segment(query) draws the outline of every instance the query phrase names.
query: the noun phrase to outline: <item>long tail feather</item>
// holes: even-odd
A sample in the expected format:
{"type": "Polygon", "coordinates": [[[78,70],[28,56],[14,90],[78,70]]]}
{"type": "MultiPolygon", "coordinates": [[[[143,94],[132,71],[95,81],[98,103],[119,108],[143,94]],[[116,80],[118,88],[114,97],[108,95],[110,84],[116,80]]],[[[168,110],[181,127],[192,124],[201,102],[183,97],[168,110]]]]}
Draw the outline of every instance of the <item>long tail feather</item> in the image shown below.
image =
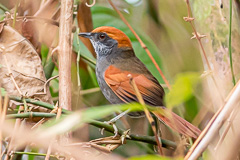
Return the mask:
{"type": "MultiPolygon", "coordinates": [[[[196,138],[200,135],[201,131],[201,130],[197,128],[197,127],[193,125],[176,114],[170,111],[169,111],[170,113],[168,117],[170,118],[168,118],[159,112],[153,112],[154,115],[161,121],[162,121],[168,126],[174,130],[180,133],[181,134],[194,138],[196,138]]],[[[166,111],[166,109],[163,110],[166,111]]]]}

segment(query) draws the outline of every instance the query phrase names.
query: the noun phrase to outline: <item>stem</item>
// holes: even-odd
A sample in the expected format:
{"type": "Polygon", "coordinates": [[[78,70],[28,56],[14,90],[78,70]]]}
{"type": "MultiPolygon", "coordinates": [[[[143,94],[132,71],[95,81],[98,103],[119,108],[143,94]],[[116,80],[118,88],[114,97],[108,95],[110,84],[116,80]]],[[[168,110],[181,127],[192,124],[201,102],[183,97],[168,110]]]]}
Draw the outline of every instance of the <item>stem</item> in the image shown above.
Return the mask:
{"type": "MultiPolygon", "coordinates": [[[[46,156],[46,154],[42,153],[28,152],[13,152],[13,154],[17,154],[22,155],[24,154],[29,155],[42,156],[46,156]]],[[[50,155],[50,157],[57,157],[55,158],[60,157],[64,157],[62,156],[54,155],[50,155]]]]}
{"type": "Polygon", "coordinates": [[[14,15],[14,17],[12,27],[15,28],[15,24],[17,15],[17,12],[18,6],[20,2],[20,0],[17,0],[17,2],[15,6],[14,15]]]}
{"type": "Polygon", "coordinates": [[[53,113],[37,112],[25,112],[27,113],[14,114],[10,114],[6,116],[7,119],[22,118],[27,118],[38,117],[47,118],[51,118],[56,116],[57,115],[53,113]]]}
{"type": "MultiPolygon", "coordinates": [[[[157,145],[157,144],[156,140],[154,136],[146,136],[130,134],[130,139],[128,140],[138,141],[151,144],[157,145]]],[[[99,128],[104,128],[106,131],[110,131],[108,132],[114,133],[114,129],[112,125],[109,125],[103,122],[98,121],[94,120],[92,120],[88,123],[91,125],[95,126],[99,128]]],[[[175,149],[176,147],[176,143],[173,142],[168,140],[161,139],[162,147],[164,147],[170,149],[175,149]]],[[[122,135],[124,132],[124,130],[121,130],[123,129],[118,128],[118,132],[122,135]]]]}
{"type": "MultiPolygon", "coordinates": [[[[57,115],[53,113],[49,113],[33,112],[29,112],[27,113],[15,114],[11,114],[6,116],[7,119],[16,118],[23,118],[38,117],[42,117],[49,118],[54,117],[57,115]]],[[[154,136],[150,136],[138,135],[130,134],[130,139],[128,140],[132,140],[147,143],[155,145],[157,145],[157,144],[156,140],[154,136]]],[[[109,125],[103,122],[98,121],[94,120],[90,120],[89,124],[99,128],[103,128],[107,131],[114,133],[114,129],[112,125],[109,125]]],[[[177,147],[176,143],[168,140],[161,139],[162,147],[164,147],[170,149],[174,149],[177,147]]],[[[123,130],[119,128],[118,127],[118,131],[121,135],[124,134],[124,130],[123,130]]]]}
{"type": "MultiPolygon", "coordinates": [[[[54,109],[54,105],[52,104],[47,103],[45,102],[39,101],[32,99],[25,99],[26,102],[32,104],[40,106],[48,109],[52,110],[54,109]]],[[[9,99],[12,100],[19,102],[22,102],[22,99],[20,97],[14,96],[9,96],[9,99]]],[[[71,112],[65,109],[62,109],[62,113],[68,114],[71,113],[71,112]]]]}
{"type": "Polygon", "coordinates": [[[230,16],[229,29],[229,51],[230,65],[232,77],[232,80],[234,87],[236,83],[234,73],[233,67],[232,52],[232,43],[231,39],[232,35],[231,37],[232,33],[231,35],[232,31],[232,0],[229,1],[230,5],[229,3],[230,7],[230,14],[229,12],[230,16]]]}
{"type": "Polygon", "coordinates": [[[10,10],[2,4],[0,2],[0,9],[1,9],[5,12],[10,10]]]}
{"type": "Polygon", "coordinates": [[[62,108],[69,110],[72,110],[71,103],[71,64],[72,44],[72,32],[73,12],[73,1],[71,0],[62,0],[61,3],[61,13],[60,17],[59,34],[59,46],[58,44],[59,50],[58,54],[59,53],[58,57],[59,63],[59,114],[62,108]]]}

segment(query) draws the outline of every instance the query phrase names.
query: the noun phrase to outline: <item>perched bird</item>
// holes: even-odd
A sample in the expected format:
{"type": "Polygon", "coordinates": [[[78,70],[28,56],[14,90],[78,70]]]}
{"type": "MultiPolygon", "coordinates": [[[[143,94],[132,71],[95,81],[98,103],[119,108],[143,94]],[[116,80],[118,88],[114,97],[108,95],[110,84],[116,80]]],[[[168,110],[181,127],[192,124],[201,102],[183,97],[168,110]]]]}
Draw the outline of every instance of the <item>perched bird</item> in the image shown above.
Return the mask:
{"type": "MultiPolygon", "coordinates": [[[[136,56],[132,47],[130,39],[121,31],[113,27],[103,26],[93,30],[92,32],[88,33],[80,33],[79,36],[89,38],[94,48],[97,55],[96,73],[98,82],[101,90],[104,95],[109,102],[113,104],[127,103],[131,102],[138,101],[133,88],[130,83],[129,74],[131,76],[140,92],[145,103],[145,104],[158,107],[162,107],[164,111],[169,111],[168,114],[162,114],[158,112],[152,112],[156,117],[167,125],[174,130],[180,133],[191,137],[196,138],[201,132],[198,128],[193,125],[169,110],[164,106],[163,100],[164,94],[164,90],[157,80],[150,72],[146,67],[136,56]]],[[[144,112],[130,112],[129,115],[132,116],[141,116],[144,112]]]]}

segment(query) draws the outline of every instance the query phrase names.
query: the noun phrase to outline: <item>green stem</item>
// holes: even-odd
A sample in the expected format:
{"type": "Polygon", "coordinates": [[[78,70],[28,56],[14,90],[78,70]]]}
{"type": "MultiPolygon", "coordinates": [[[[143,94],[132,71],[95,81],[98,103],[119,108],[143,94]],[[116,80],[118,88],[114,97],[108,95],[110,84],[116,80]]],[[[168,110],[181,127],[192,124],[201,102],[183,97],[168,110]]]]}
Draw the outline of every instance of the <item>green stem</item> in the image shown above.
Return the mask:
{"type": "MultiPolygon", "coordinates": [[[[128,140],[131,140],[143,142],[152,144],[157,145],[156,140],[154,136],[148,136],[138,135],[130,134],[130,139],[128,140]]],[[[107,131],[112,132],[110,133],[114,133],[114,128],[110,125],[106,124],[106,123],[94,120],[92,120],[88,123],[99,128],[103,128],[107,131]]],[[[161,139],[162,143],[162,147],[164,147],[170,149],[175,149],[176,147],[176,143],[173,142],[168,140],[161,139]]],[[[122,135],[124,132],[124,130],[118,128],[118,132],[122,135]]]]}
{"type": "Polygon", "coordinates": [[[15,28],[16,19],[18,6],[20,2],[20,0],[17,0],[17,2],[15,6],[14,15],[14,17],[12,27],[15,28]]]}
{"type": "MultiPolygon", "coordinates": [[[[78,86],[79,88],[81,84],[80,83],[80,71],[79,67],[80,59],[80,52],[81,54],[80,49],[80,45],[79,38],[77,35],[77,43],[79,47],[79,49],[77,53],[77,76],[78,82],[78,86]]],[[[76,33],[79,33],[79,29],[78,27],[78,32],[76,33]]]]}
{"type": "MultiPolygon", "coordinates": [[[[28,152],[13,152],[13,154],[17,154],[22,155],[24,154],[29,155],[42,156],[46,156],[46,154],[42,153],[28,152]]],[[[50,157],[53,157],[58,158],[62,157],[65,158],[62,156],[54,155],[50,155],[50,157]]]]}
{"type": "Polygon", "coordinates": [[[44,66],[44,71],[46,79],[52,78],[51,77],[54,70],[55,64],[53,62],[51,56],[47,61],[45,65],[44,66]]]}
{"type": "Polygon", "coordinates": [[[230,5],[230,10],[229,8],[230,12],[230,16],[229,29],[229,51],[230,65],[232,77],[232,81],[234,85],[234,87],[236,83],[233,69],[232,53],[232,46],[231,42],[232,34],[231,35],[232,31],[232,0],[229,1],[230,5]]]}
{"type": "MultiPolygon", "coordinates": [[[[52,110],[54,109],[54,105],[52,104],[47,103],[45,102],[39,101],[32,99],[25,99],[26,102],[32,104],[40,106],[48,109],[52,110]]],[[[19,102],[22,102],[22,98],[21,97],[13,96],[9,96],[9,99],[12,100],[19,102]]],[[[62,113],[67,113],[65,114],[71,113],[71,112],[65,109],[62,109],[62,113]]]]}
{"type": "Polygon", "coordinates": [[[56,114],[52,113],[38,112],[24,112],[26,113],[14,114],[10,114],[6,116],[7,119],[20,118],[25,118],[38,117],[47,118],[51,118],[56,116],[56,114]]]}
{"type": "MultiPolygon", "coordinates": [[[[51,113],[33,112],[26,112],[28,113],[14,114],[10,114],[6,116],[7,119],[18,118],[25,118],[38,117],[51,118],[56,116],[56,114],[51,113]]],[[[155,145],[157,144],[154,136],[150,136],[138,135],[131,134],[128,136],[130,136],[129,140],[137,141],[151,144],[155,145]]],[[[107,131],[114,133],[114,129],[112,125],[109,125],[103,122],[98,121],[94,120],[91,120],[89,123],[89,124],[99,128],[103,128],[107,131]]],[[[162,144],[162,148],[163,147],[170,149],[175,149],[176,147],[176,143],[173,142],[168,140],[161,139],[162,144]]],[[[120,135],[122,135],[124,134],[124,130],[123,130],[119,128],[118,127],[118,131],[120,135]]]]}
{"type": "Polygon", "coordinates": [[[0,9],[1,9],[5,12],[10,10],[1,3],[0,4],[0,9]]]}

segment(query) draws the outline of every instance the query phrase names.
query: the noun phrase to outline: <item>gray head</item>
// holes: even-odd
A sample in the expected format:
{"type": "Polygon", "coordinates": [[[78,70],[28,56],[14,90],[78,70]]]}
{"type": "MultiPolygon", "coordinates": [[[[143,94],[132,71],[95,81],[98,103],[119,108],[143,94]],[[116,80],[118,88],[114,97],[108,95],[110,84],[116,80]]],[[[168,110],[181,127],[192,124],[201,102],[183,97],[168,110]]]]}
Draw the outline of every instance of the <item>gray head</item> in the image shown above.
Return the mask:
{"type": "Polygon", "coordinates": [[[105,56],[112,53],[113,48],[119,49],[117,48],[132,48],[131,42],[129,38],[121,31],[113,27],[102,26],[104,27],[99,27],[92,31],[93,32],[85,33],[80,33],[79,36],[89,38],[93,46],[98,57],[101,56],[105,56]]]}

